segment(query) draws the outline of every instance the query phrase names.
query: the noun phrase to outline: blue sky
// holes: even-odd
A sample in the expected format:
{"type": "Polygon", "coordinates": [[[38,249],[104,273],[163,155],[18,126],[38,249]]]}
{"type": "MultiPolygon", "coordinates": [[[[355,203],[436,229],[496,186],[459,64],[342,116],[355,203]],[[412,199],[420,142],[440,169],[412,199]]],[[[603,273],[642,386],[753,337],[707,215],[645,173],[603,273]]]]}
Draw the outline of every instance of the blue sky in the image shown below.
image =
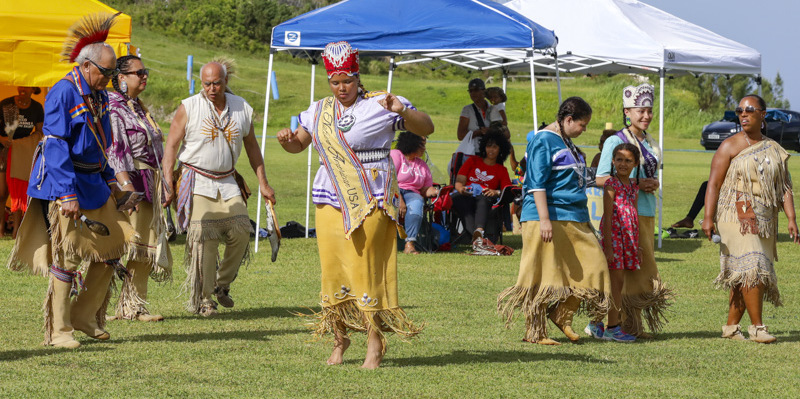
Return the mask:
{"type": "Polygon", "coordinates": [[[793,0],[643,0],[643,2],[757,50],[762,54],[762,74],[772,82],[779,71],[784,82],[784,97],[789,99],[793,109],[800,110],[800,1],[793,0]]]}

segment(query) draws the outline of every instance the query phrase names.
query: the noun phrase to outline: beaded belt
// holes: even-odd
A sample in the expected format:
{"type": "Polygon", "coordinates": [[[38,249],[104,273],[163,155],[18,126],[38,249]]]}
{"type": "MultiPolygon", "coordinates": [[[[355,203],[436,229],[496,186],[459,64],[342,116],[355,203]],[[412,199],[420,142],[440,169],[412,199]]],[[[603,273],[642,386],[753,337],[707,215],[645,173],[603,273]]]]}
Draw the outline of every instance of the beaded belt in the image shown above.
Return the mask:
{"type": "Polygon", "coordinates": [[[100,173],[102,169],[102,165],[99,163],[93,164],[89,164],[76,161],[73,160],[72,163],[75,171],[81,173],[87,174],[91,174],[100,173]]]}
{"type": "MultiPolygon", "coordinates": [[[[354,150],[355,154],[361,163],[368,163],[380,161],[388,157],[390,153],[390,149],[372,149],[370,150],[354,150]]],[[[320,165],[323,165],[322,161],[320,161],[320,165]]]]}

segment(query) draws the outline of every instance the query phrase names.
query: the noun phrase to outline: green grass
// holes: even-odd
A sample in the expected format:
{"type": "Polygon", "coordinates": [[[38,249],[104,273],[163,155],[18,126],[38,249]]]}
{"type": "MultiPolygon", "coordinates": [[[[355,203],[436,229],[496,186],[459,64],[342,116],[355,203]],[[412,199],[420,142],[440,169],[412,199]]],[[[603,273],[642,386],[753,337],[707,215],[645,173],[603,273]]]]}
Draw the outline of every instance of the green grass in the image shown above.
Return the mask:
{"type": "MultiPolygon", "coordinates": [[[[471,257],[463,246],[450,253],[414,256],[398,254],[400,301],[414,320],[426,323],[424,334],[409,344],[390,337],[387,357],[382,368],[371,373],[358,368],[365,353],[365,336],[356,334],[343,367],[324,366],[331,344],[311,341],[303,321],[290,313],[318,307],[319,263],[314,239],[284,240],[277,264],[269,262],[266,243],[248,268],[243,268],[232,290],[237,307],[208,320],[184,312],[185,294],[181,295],[183,245],[172,245],[176,266],[174,282],[150,287],[150,309],[166,316],[166,322],[151,324],[111,321],[108,326],[113,340],[98,343],[76,333],[83,346],[74,352],[41,347],[41,305],[47,285],[44,278],[0,270],[3,287],[1,307],[0,391],[4,397],[160,397],[164,396],[301,397],[357,396],[362,397],[582,397],[599,396],[656,397],[726,397],[743,394],[755,397],[790,397],[800,393],[795,363],[799,347],[800,282],[793,278],[800,270],[800,254],[783,233],[777,246],[781,259],[777,266],[785,307],[765,306],[764,320],[780,340],[772,346],[718,339],[726,314],[726,292],[714,290],[712,282],[718,271],[718,247],[704,240],[666,240],[656,255],[662,277],[678,293],[665,330],[655,340],[627,345],[599,342],[583,338],[580,344],[570,344],[550,325],[551,336],[566,343],[556,348],[522,343],[523,323],[518,322],[507,331],[495,310],[496,295],[516,280],[521,246],[520,237],[507,233],[504,240],[518,251],[511,257],[471,257]],[[754,379],[755,369],[769,374],[754,379]]],[[[665,222],[670,223],[682,217],[709,168],[710,153],[669,152],[665,188],[665,222]]],[[[279,198],[277,210],[281,222],[302,219],[305,156],[285,154],[272,148],[267,165],[279,198]]],[[[0,258],[6,259],[13,243],[7,239],[0,241],[0,258]]],[[[435,156],[445,153],[449,145],[433,143],[430,147],[435,156]]],[[[574,325],[583,328],[587,318],[578,315],[574,325]]],[[[800,165],[792,164],[793,175],[800,176],[800,165]]],[[[245,176],[253,182],[252,172],[245,170],[245,176]]]]}
{"type": "MultiPolygon", "coordinates": [[[[185,294],[181,294],[183,249],[182,240],[171,247],[175,261],[174,282],[150,285],[150,309],[167,317],[163,323],[151,324],[111,321],[108,326],[112,340],[98,343],[76,333],[83,346],[73,351],[41,347],[41,309],[46,279],[0,269],[3,286],[0,304],[0,396],[5,397],[503,397],[793,397],[800,394],[796,364],[800,346],[800,284],[795,277],[800,271],[800,250],[789,243],[783,220],[777,268],[785,307],[764,306],[764,320],[780,341],[772,346],[718,339],[726,317],[727,293],[714,290],[712,282],[718,271],[718,247],[704,240],[666,240],[656,256],[663,279],[678,294],[665,329],[655,340],[625,345],[582,339],[580,344],[570,344],[550,325],[551,336],[565,344],[555,348],[522,343],[523,324],[519,321],[507,330],[494,310],[497,294],[516,281],[522,243],[518,235],[506,234],[505,242],[517,250],[512,257],[469,257],[465,246],[451,252],[416,256],[398,255],[400,302],[415,321],[427,323],[422,335],[408,344],[390,337],[387,357],[379,371],[359,370],[365,351],[365,336],[355,335],[343,367],[324,366],[331,347],[329,342],[312,342],[303,320],[291,314],[318,308],[319,262],[314,239],[284,240],[277,263],[270,263],[265,245],[231,287],[237,306],[213,319],[198,318],[184,311],[185,294]]],[[[165,119],[183,95],[181,59],[191,51],[197,60],[210,58],[212,52],[137,30],[134,39],[144,47],[146,64],[155,71],[147,93],[154,104],[173,102],[162,109],[165,119]]],[[[665,154],[664,224],[683,218],[709,168],[711,153],[670,151],[665,154]]],[[[432,114],[438,129],[433,141],[454,137],[456,116],[466,101],[463,82],[418,82],[398,72],[395,89],[432,114]]],[[[281,223],[292,220],[304,221],[306,155],[286,155],[271,138],[267,144],[266,167],[279,200],[276,209],[281,223]]],[[[270,133],[308,104],[308,67],[287,62],[280,64],[281,100],[271,104],[270,133]]],[[[259,109],[258,100],[262,97],[266,60],[233,53],[239,59],[242,78],[231,85],[259,109]]],[[[516,142],[521,143],[529,119],[522,102],[509,111],[516,142]]],[[[455,144],[434,141],[428,147],[433,160],[442,170],[455,144]]],[[[576,141],[592,147],[604,118],[596,118],[587,134],[576,141]]],[[[573,92],[607,95],[577,79],[571,85],[573,92]]],[[[667,148],[697,148],[696,138],[686,138],[667,148]]],[[[0,239],[0,259],[6,259],[13,242],[0,239]]],[[[367,88],[381,87],[385,78],[365,76],[367,88]]],[[[250,183],[255,179],[242,156],[239,169],[250,183]]],[[[541,104],[540,115],[554,115],[552,101],[541,104]]],[[[325,94],[322,73],[318,71],[318,95],[325,94]]],[[[527,90],[524,82],[517,84],[509,97],[527,90]]],[[[588,320],[578,315],[574,324],[580,331],[588,320]]],[[[791,163],[792,174],[800,177],[800,162],[791,163]]],[[[543,82],[538,93],[546,99],[549,86],[543,82]]],[[[255,200],[249,201],[250,214],[255,217],[255,200]]]]}

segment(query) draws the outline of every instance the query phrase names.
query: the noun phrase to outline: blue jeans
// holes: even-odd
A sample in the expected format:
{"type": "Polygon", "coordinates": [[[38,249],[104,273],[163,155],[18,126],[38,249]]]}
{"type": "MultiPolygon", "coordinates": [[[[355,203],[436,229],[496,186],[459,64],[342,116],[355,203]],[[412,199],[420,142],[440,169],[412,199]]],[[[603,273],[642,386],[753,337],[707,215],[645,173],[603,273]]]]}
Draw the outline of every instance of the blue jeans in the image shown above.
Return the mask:
{"type": "Polygon", "coordinates": [[[406,209],[404,226],[407,236],[406,241],[415,241],[419,231],[423,217],[424,200],[422,196],[411,190],[400,189],[400,191],[406,204],[406,209]]]}

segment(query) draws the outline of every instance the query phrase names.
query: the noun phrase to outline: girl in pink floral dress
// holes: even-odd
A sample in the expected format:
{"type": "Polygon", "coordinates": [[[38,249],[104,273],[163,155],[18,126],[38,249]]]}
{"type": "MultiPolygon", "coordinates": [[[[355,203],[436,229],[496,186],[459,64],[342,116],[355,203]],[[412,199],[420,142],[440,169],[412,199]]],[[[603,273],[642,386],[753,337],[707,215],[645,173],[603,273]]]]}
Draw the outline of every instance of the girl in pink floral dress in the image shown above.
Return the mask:
{"type": "Polygon", "coordinates": [[[612,293],[614,305],[609,308],[608,317],[608,327],[604,329],[601,321],[590,322],[586,329],[588,333],[597,338],[619,342],[634,342],[636,337],[623,331],[620,326],[620,310],[622,306],[622,292],[625,270],[636,270],[640,269],[638,214],[637,210],[638,184],[629,177],[631,173],[639,164],[639,149],[630,143],[623,143],[614,148],[612,158],[612,176],[604,184],[604,211],[601,223],[602,241],[604,251],[610,271],[612,293]]]}

